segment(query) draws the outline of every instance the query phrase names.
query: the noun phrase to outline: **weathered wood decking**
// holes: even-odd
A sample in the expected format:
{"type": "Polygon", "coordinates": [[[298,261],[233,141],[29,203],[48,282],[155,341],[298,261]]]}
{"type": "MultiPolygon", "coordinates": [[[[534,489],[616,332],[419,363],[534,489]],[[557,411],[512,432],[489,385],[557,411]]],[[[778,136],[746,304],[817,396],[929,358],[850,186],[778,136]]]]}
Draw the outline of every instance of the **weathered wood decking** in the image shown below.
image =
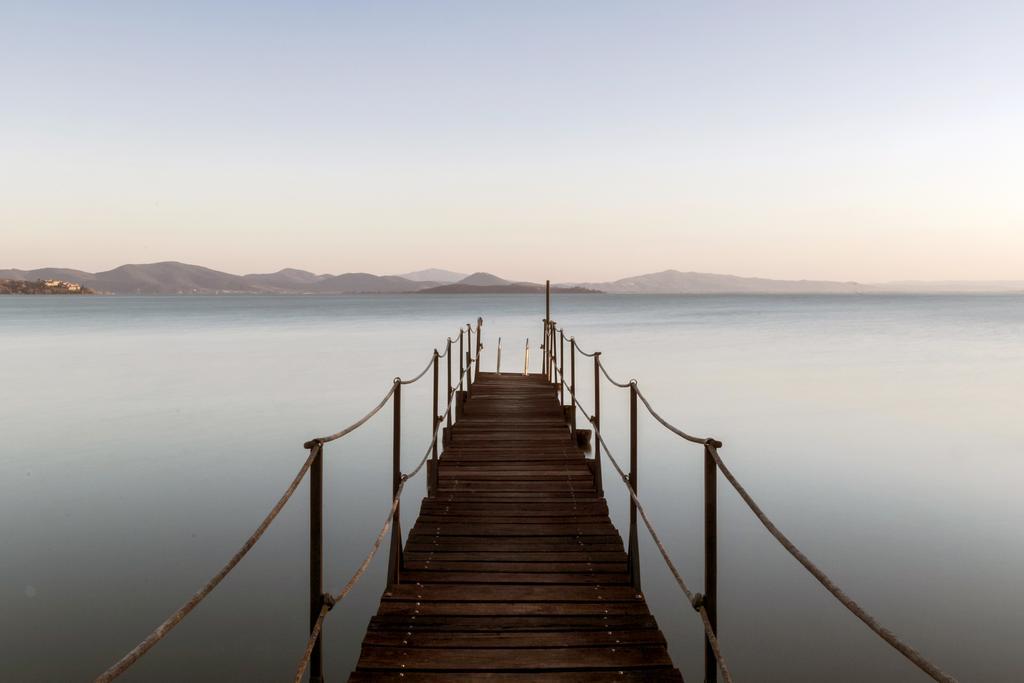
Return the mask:
{"type": "Polygon", "coordinates": [[[439,461],[439,486],[434,496],[423,499],[419,517],[407,538],[401,582],[387,589],[368,629],[352,681],[404,680],[445,681],[578,681],[683,680],[668,655],[664,639],[641,594],[631,589],[622,539],[610,521],[605,500],[599,495],[585,453],[575,445],[554,388],[543,376],[480,373],[439,461]]]}

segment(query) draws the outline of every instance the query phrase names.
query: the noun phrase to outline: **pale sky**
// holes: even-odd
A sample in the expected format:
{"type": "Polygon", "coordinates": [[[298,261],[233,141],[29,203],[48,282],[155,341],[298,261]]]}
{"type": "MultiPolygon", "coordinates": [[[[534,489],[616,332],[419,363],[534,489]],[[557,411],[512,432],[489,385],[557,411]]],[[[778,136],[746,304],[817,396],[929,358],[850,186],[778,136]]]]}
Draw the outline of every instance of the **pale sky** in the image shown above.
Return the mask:
{"type": "Polygon", "coordinates": [[[898,279],[1024,279],[1024,2],[922,2],[534,1],[167,2],[6,0],[0,3],[0,268],[56,266],[101,270],[128,262],[179,260],[239,273],[298,267],[320,272],[366,271],[385,274],[431,267],[488,271],[520,279],[602,280],[671,268],[752,276],[876,281],[898,279]]]}

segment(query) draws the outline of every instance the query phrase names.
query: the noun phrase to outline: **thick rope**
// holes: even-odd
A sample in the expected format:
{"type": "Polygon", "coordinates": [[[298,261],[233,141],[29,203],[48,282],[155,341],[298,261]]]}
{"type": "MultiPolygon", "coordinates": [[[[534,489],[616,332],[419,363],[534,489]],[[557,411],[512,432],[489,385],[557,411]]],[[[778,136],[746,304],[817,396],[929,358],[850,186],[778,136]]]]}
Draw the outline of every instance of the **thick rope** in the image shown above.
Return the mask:
{"type": "Polygon", "coordinates": [[[403,385],[407,385],[412,384],[416,382],[420,379],[432,368],[433,362],[433,355],[432,355],[425,368],[417,375],[411,379],[405,380],[397,378],[399,382],[403,385]]]}
{"type": "Polygon", "coordinates": [[[403,478],[393,499],[388,516],[369,553],[355,573],[337,595],[330,596],[331,600],[322,605],[317,619],[307,641],[302,657],[297,666],[294,679],[295,683],[300,683],[309,663],[312,652],[321,630],[326,616],[335,603],[340,602],[354,587],[366,572],[392,525],[407,478],[403,478]]]}
{"type": "Polygon", "coordinates": [[[235,554],[212,578],[183,605],[163,622],[140,643],[117,662],[95,679],[96,683],[106,683],[118,677],[163,638],[210,593],[253,547],[277,516],[293,494],[314,460],[322,452],[322,444],[316,444],[310,448],[310,454],[284,493],[263,521],[235,554]]]}
{"type": "Polygon", "coordinates": [[[655,544],[679,586],[692,606],[700,615],[706,636],[711,646],[725,683],[732,683],[732,678],[720,649],[718,640],[705,609],[698,596],[691,591],[666,549],[648,517],[635,491],[629,482],[629,477],[618,464],[600,433],[598,426],[591,421],[597,441],[598,446],[604,450],[610,462],[619,474],[655,544]]]}
{"type": "MultiPolygon", "coordinates": [[[[452,409],[456,394],[455,391],[449,400],[445,412],[439,420],[423,457],[411,472],[402,476],[399,486],[392,500],[390,511],[384,524],[364,561],[345,585],[337,594],[330,596],[326,604],[322,606],[320,612],[308,639],[303,655],[298,664],[294,681],[300,683],[306,670],[316,641],[327,613],[337,603],[342,601],[364,575],[381,546],[384,538],[392,526],[406,482],[416,476],[430,457],[442,425],[452,409]]],[[[459,377],[458,387],[462,385],[468,371],[468,367],[459,377]]]]}
{"type": "MultiPolygon", "coordinates": [[[[163,622],[141,642],[112,666],[95,679],[96,683],[106,683],[118,677],[147,652],[189,614],[233,569],[255,544],[274,520],[294,493],[317,455],[322,453],[323,444],[336,440],[358,429],[381,410],[394,393],[398,384],[411,384],[419,380],[433,365],[435,356],[444,358],[435,350],[426,368],[411,380],[396,379],[391,388],[376,406],[360,419],[337,433],[308,441],[304,445],[311,453],[281,498],[259,526],[229,561],[198,591],[183,605],[163,622]]],[[[435,429],[427,455],[407,478],[415,475],[423,467],[437,439],[437,429],[435,429]]],[[[323,608],[315,628],[318,634],[325,612],[323,608]]],[[[449,337],[445,355],[450,351],[452,341],[449,337]]],[[[452,403],[450,399],[444,418],[450,413],[452,403]]],[[[460,387],[468,367],[459,378],[460,387]]],[[[404,481],[399,488],[399,496],[404,485],[404,481]]],[[[360,572],[354,580],[359,581],[360,572]]],[[[373,557],[372,552],[366,563],[373,557]]],[[[342,596],[348,592],[344,589],[342,596]]]]}
{"type": "MultiPolygon", "coordinates": [[[[845,607],[885,641],[933,679],[945,683],[956,683],[956,679],[947,674],[925,658],[915,649],[901,640],[891,631],[883,626],[840,588],[778,529],[732,474],[719,455],[718,448],[722,445],[714,439],[695,437],[684,432],[662,418],[653,408],[637,386],[636,393],[651,415],[664,427],[685,440],[705,446],[726,478],[770,534],[845,607]]],[[[658,539],[626,476],[609,451],[595,424],[595,432],[599,447],[603,447],[613,465],[622,477],[643,519],[662,554],[684,592],[693,602],[693,598],[658,539]]],[[[598,361],[600,369],[611,383],[623,388],[636,384],[635,380],[625,384],[617,382],[608,374],[602,363],[598,361]]],[[[558,371],[561,385],[569,389],[574,402],[585,416],[586,412],[573,394],[562,373],[558,371]]],[[[700,611],[706,632],[712,630],[701,605],[700,611]]],[[[717,642],[713,642],[712,646],[720,665],[724,665],[717,650],[717,642]]]]}
{"type": "Polygon", "coordinates": [[[628,381],[623,383],[617,381],[611,377],[604,366],[603,362],[599,360],[598,362],[598,366],[609,382],[616,386],[620,388],[629,388],[632,383],[628,381]]]}
{"type": "MultiPolygon", "coordinates": [[[[576,351],[582,355],[586,357],[594,357],[596,354],[596,352],[592,353],[588,353],[581,348],[577,342],[576,347],[576,351]]],[[[564,328],[560,328],[560,332],[564,337],[564,328]]],[[[574,337],[569,337],[570,341],[574,339],[574,337]]]]}
{"type": "Polygon", "coordinates": [[[722,473],[771,535],[841,603],[872,630],[895,649],[935,680],[945,683],[955,683],[955,679],[926,659],[915,649],[901,640],[890,630],[880,625],[876,619],[869,614],[840,588],[778,529],[736,479],[722,460],[715,445],[707,444],[708,449],[722,473]]]}
{"type": "Polygon", "coordinates": [[[433,362],[433,355],[437,354],[439,359],[444,357],[448,354],[452,342],[452,338],[447,338],[448,346],[443,354],[438,354],[435,348],[434,354],[431,355],[431,358],[426,367],[417,375],[411,379],[407,380],[403,380],[399,378],[400,383],[404,385],[413,384],[423,377],[432,366],[433,362]]]}
{"type": "MultiPolygon", "coordinates": [[[[849,596],[781,532],[735,478],[718,453],[718,448],[721,444],[711,438],[701,438],[688,434],[658,415],[638,387],[637,395],[655,420],[671,432],[693,443],[699,443],[706,446],[725,477],[754,514],[779,544],[809,571],[818,582],[871,630],[913,663],[917,667],[937,681],[956,683],[954,679],[929,661],[920,652],[901,640],[891,631],[883,626],[849,596]]],[[[594,430],[609,459],[619,474],[623,473],[615,462],[595,426],[594,430]]],[[[646,516],[638,500],[637,508],[646,523],[646,516]]],[[[636,496],[630,487],[630,494],[636,501],[636,496]]],[[[652,537],[654,529],[648,524],[652,537]]],[[[672,563],[666,555],[666,561],[672,563]]],[[[608,377],[609,382],[616,383],[608,377]]]]}
{"type": "Polygon", "coordinates": [[[314,439],[305,443],[303,446],[310,449],[315,442],[327,443],[343,437],[359,428],[380,411],[384,407],[395,391],[395,383],[393,383],[390,389],[376,406],[372,409],[364,416],[344,429],[331,435],[314,439]]]}
{"type": "Polygon", "coordinates": [[[662,418],[653,408],[647,399],[637,386],[636,391],[637,395],[649,412],[662,426],[684,439],[693,443],[700,444],[707,444],[713,440],[705,438],[695,437],[684,432],[662,418]]]}

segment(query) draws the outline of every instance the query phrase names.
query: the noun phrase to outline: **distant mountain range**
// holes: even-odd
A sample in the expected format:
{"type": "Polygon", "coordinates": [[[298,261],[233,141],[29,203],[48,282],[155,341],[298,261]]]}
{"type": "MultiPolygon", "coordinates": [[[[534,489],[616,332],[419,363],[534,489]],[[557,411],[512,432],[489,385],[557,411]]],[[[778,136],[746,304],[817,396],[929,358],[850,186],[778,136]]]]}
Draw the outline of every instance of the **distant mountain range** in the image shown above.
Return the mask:
{"type": "Polygon", "coordinates": [[[440,269],[428,269],[407,273],[399,274],[398,277],[419,282],[454,283],[467,278],[469,274],[440,269]]]}
{"type": "MultiPolygon", "coordinates": [[[[480,272],[467,275],[447,270],[431,269],[398,275],[376,275],[367,273],[319,274],[288,268],[273,273],[236,275],[176,261],[148,264],[131,264],[97,273],[65,268],[45,268],[33,270],[0,269],[0,279],[32,281],[54,279],[77,283],[99,292],[118,294],[342,294],[411,293],[454,294],[467,293],[538,293],[544,290],[543,284],[505,280],[492,274],[480,272]]],[[[668,270],[607,282],[568,283],[552,286],[559,293],[705,294],[788,294],[811,293],[861,294],[893,292],[1024,292],[1024,281],[960,282],[898,282],[875,284],[805,280],[780,280],[668,270]]]]}
{"type": "Polygon", "coordinates": [[[574,283],[578,286],[608,293],[658,294],[852,294],[897,293],[1017,292],[1024,292],[1024,281],[906,281],[866,284],[868,283],[810,280],[780,280],[672,270],[658,272],[606,282],[574,283]]]}
{"type": "Polygon", "coordinates": [[[760,293],[785,294],[790,293],[866,293],[876,291],[875,287],[855,282],[844,282],[801,280],[779,280],[671,270],[626,278],[610,282],[580,283],[580,286],[610,293],[655,294],[760,293]]]}

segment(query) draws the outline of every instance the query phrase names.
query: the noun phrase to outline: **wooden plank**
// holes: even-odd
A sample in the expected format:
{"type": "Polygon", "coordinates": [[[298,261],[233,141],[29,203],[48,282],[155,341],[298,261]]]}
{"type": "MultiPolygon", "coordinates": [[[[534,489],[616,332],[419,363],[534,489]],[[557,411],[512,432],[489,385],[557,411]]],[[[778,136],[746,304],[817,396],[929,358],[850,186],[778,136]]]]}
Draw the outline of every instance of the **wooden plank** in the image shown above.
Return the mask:
{"type": "Polygon", "coordinates": [[[424,584],[437,583],[459,583],[520,584],[599,585],[624,585],[629,583],[628,573],[620,569],[617,573],[600,573],[588,570],[569,572],[536,571],[532,572],[484,571],[445,571],[433,566],[429,563],[420,563],[418,569],[406,565],[405,580],[424,584]]]}
{"type": "Polygon", "coordinates": [[[657,625],[653,617],[648,614],[578,614],[572,615],[517,616],[503,615],[469,616],[440,616],[376,615],[371,618],[369,630],[399,630],[405,632],[412,630],[454,631],[465,632],[469,631],[507,633],[523,631],[565,631],[649,629],[656,629],[657,625]]]}
{"type": "Polygon", "coordinates": [[[445,552],[425,551],[410,551],[407,545],[406,560],[411,561],[434,559],[448,561],[479,563],[499,563],[503,562],[524,563],[565,562],[621,563],[626,561],[625,552],[590,552],[579,548],[542,552],[502,552],[485,549],[478,551],[461,552],[452,550],[445,552]]]}
{"type": "Polygon", "coordinates": [[[456,631],[449,632],[380,630],[368,631],[363,645],[398,648],[549,648],[630,645],[665,645],[665,638],[657,628],[644,629],[572,631],[568,632],[551,631],[506,633],[500,632],[456,631]]]}
{"type": "Polygon", "coordinates": [[[472,584],[444,585],[418,585],[402,583],[386,589],[382,599],[386,601],[422,601],[495,602],[580,602],[611,601],[642,602],[642,595],[635,592],[631,587],[615,586],[541,586],[526,585],[494,586],[472,584]]]}
{"type": "Polygon", "coordinates": [[[369,682],[392,683],[533,683],[631,683],[642,681],[649,683],[682,683],[683,679],[678,670],[664,668],[616,671],[536,672],[459,672],[455,673],[435,672],[391,672],[379,671],[369,672],[355,671],[349,679],[350,683],[365,683],[369,682]]]}
{"type": "Polygon", "coordinates": [[[614,670],[640,668],[648,668],[654,666],[670,667],[672,663],[664,647],[636,645],[618,645],[620,646],[544,648],[468,648],[452,649],[364,647],[357,666],[362,670],[394,669],[397,665],[406,670],[481,671],[496,671],[514,669],[532,671],[581,668],[614,670]]]}

